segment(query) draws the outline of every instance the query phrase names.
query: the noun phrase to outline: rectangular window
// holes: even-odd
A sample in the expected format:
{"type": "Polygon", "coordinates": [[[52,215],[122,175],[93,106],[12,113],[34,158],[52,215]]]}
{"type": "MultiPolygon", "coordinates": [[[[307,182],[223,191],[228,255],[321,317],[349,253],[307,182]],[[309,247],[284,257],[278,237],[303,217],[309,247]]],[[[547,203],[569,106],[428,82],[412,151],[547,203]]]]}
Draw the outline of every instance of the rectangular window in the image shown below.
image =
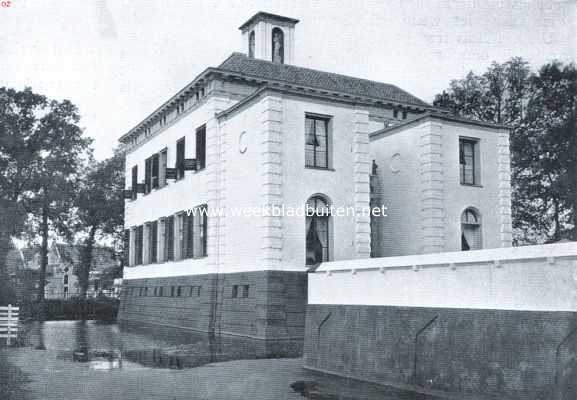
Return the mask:
{"type": "Polygon", "coordinates": [[[182,293],[182,286],[178,286],[177,288],[177,292],[176,296],[179,297],[181,297],[182,293]]]}
{"type": "Polygon", "coordinates": [[[177,172],[177,180],[181,179],[184,177],[185,171],[184,166],[185,166],[184,162],[185,158],[185,139],[184,137],[177,141],[176,154],[176,165],[175,165],[177,172]]]}
{"type": "Polygon", "coordinates": [[[196,130],[196,154],[197,170],[201,170],[205,168],[206,162],[206,126],[204,125],[196,130]]]}
{"type": "Polygon", "coordinates": [[[329,119],[327,118],[313,116],[307,115],[305,119],[305,166],[309,167],[324,168],[329,168],[329,148],[328,144],[329,138],[328,127],[329,119]]]}
{"type": "Polygon", "coordinates": [[[136,236],[135,257],[135,265],[141,265],[143,262],[143,226],[141,225],[136,228],[136,236]]]}
{"type": "Polygon", "coordinates": [[[174,216],[170,216],[165,219],[164,228],[165,226],[165,232],[164,239],[165,237],[164,246],[165,261],[174,261],[174,216]]]}
{"type": "Polygon", "coordinates": [[[207,242],[206,238],[207,226],[207,220],[206,205],[204,205],[196,208],[196,214],[194,217],[194,227],[192,231],[193,237],[193,251],[194,257],[203,257],[207,255],[207,242]]]}
{"type": "Polygon", "coordinates": [[[151,187],[154,189],[159,187],[159,154],[155,154],[152,156],[151,167],[151,187]]]}
{"type": "Polygon", "coordinates": [[[476,185],[480,183],[478,167],[479,167],[478,156],[478,141],[466,139],[459,139],[459,152],[460,174],[460,183],[463,185],[476,185]]]}
{"type": "Polygon", "coordinates": [[[158,243],[157,239],[158,235],[158,221],[153,221],[148,224],[148,249],[149,253],[148,260],[149,263],[155,263],[158,261],[157,256],[157,249],[158,243]]]}
{"type": "Polygon", "coordinates": [[[165,149],[160,152],[159,159],[159,187],[161,188],[165,186],[166,186],[167,181],[166,181],[167,157],[167,149],[165,149]]]}
{"type": "Polygon", "coordinates": [[[173,297],[175,297],[175,292],[176,294],[175,287],[176,286],[171,286],[170,292],[170,296],[173,297]]]}
{"type": "Polygon", "coordinates": [[[184,217],[185,222],[186,250],[185,258],[191,258],[196,256],[193,247],[194,231],[193,216],[192,214],[188,215],[185,214],[185,219],[184,217]]]}
{"type": "Polygon", "coordinates": [[[133,200],[137,198],[138,177],[138,166],[133,166],[132,171],[132,175],[131,179],[132,185],[132,198],[133,200]]]}
{"type": "Polygon", "coordinates": [[[232,290],[232,298],[248,298],[249,296],[249,285],[233,285],[232,290]]]}
{"type": "Polygon", "coordinates": [[[150,193],[152,185],[151,186],[152,168],[152,158],[150,157],[145,160],[145,194],[146,194],[150,193]]]}

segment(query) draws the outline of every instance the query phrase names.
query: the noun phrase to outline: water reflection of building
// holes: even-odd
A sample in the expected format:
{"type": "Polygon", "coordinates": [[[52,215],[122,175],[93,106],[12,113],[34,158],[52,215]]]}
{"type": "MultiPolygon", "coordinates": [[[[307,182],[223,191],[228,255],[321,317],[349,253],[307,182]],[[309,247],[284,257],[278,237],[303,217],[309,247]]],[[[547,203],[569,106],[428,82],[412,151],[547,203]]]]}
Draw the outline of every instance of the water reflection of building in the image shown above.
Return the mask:
{"type": "Polygon", "coordinates": [[[124,270],[124,287],[119,318],[122,322],[143,323],[214,333],[224,333],[260,339],[302,339],[307,301],[307,273],[325,261],[458,250],[466,248],[511,246],[508,130],[503,127],[452,117],[393,85],[294,66],[295,19],[259,12],[240,27],[246,54],[234,53],[216,68],[209,68],[120,139],[126,149],[125,236],[129,267],[124,270]],[[387,216],[374,215],[372,221],[366,210],[372,204],[388,205],[387,216]],[[269,209],[263,213],[232,215],[232,208],[253,209],[264,205],[269,209]],[[283,206],[296,210],[306,207],[314,211],[308,215],[271,212],[283,206]],[[461,215],[476,215],[476,225],[461,215]]]}

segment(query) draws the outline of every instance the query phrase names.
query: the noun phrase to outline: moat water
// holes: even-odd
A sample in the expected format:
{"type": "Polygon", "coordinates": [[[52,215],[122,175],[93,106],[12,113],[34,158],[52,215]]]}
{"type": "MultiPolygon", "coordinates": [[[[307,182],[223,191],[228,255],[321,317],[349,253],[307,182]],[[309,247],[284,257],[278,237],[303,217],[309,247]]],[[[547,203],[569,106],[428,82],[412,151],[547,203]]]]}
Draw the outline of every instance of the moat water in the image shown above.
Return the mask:
{"type": "Polygon", "coordinates": [[[387,388],[313,373],[302,368],[302,359],[293,357],[298,348],[294,343],[279,343],[263,347],[262,342],[192,333],[185,334],[167,330],[139,329],[120,327],[114,323],[95,321],[46,321],[25,324],[17,347],[0,348],[0,391],[1,400],[72,399],[210,399],[305,399],[330,400],[381,399],[385,400],[420,399],[424,397],[387,388]]]}

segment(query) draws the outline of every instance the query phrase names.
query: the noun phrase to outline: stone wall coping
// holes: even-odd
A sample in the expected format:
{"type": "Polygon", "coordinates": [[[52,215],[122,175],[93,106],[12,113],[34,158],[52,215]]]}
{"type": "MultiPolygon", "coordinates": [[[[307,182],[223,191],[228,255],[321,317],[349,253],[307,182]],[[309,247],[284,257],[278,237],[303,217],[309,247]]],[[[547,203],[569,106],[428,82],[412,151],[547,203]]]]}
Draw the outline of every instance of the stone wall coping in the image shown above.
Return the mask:
{"type": "Polygon", "coordinates": [[[412,269],[416,270],[420,267],[437,267],[460,264],[467,264],[490,263],[499,266],[501,262],[526,260],[531,259],[547,259],[549,263],[554,264],[556,258],[574,257],[577,261],[577,242],[568,242],[564,243],[514,247],[455,252],[435,253],[430,254],[390,257],[358,259],[352,260],[328,262],[321,264],[314,273],[350,272],[354,274],[359,271],[383,271],[387,269],[412,269]]]}

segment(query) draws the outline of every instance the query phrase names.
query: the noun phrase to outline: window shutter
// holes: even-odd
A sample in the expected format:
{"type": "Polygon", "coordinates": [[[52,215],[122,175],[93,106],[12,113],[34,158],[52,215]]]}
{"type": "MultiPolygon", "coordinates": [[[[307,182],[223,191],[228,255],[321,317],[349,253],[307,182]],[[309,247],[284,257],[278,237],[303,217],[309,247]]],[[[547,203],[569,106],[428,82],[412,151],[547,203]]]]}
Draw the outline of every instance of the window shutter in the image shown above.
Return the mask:
{"type": "Polygon", "coordinates": [[[157,221],[153,221],[150,226],[149,236],[150,242],[150,258],[149,262],[152,263],[156,263],[157,261],[157,247],[158,227],[158,223],[157,221]]]}
{"type": "Polygon", "coordinates": [[[197,167],[199,170],[205,168],[206,162],[206,126],[204,125],[196,130],[196,153],[197,167]]]}
{"type": "Polygon", "coordinates": [[[145,190],[144,194],[150,193],[152,185],[151,186],[152,174],[152,160],[153,159],[149,158],[145,160],[145,190]]]}
{"type": "Polygon", "coordinates": [[[195,171],[199,169],[200,169],[196,159],[185,159],[184,162],[184,170],[187,171],[195,171]]]}
{"type": "Polygon", "coordinates": [[[136,255],[135,253],[136,259],[135,264],[140,266],[143,262],[143,226],[141,225],[137,227],[136,232],[136,255]]]}
{"type": "Polygon", "coordinates": [[[165,173],[165,178],[166,180],[171,179],[176,180],[177,178],[177,169],[175,168],[166,168],[165,173]]]}
{"type": "Polygon", "coordinates": [[[177,143],[176,165],[177,175],[176,173],[177,179],[180,179],[184,177],[184,170],[185,148],[185,138],[181,138],[177,143]]]}
{"type": "Polygon", "coordinates": [[[152,169],[151,174],[152,178],[152,188],[158,188],[159,186],[159,154],[156,154],[152,156],[152,169]]]}
{"type": "Polygon", "coordinates": [[[166,241],[165,252],[167,261],[174,261],[174,216],[169,216],[165,222],[166,232],[165,237],[166,241]]]}
{"type": "Polygon", "coordinates": [[[135,199],[137,198],[138,188],[138,166],[133,166],[132,171],[132,198],[135,199]]]}
{"type": "Polygon", "coordinates": [[[129,265],[130,255],[130,232],[129,228],[124,230],[123,245],[123,263],[125,266],[129,265]]]}

